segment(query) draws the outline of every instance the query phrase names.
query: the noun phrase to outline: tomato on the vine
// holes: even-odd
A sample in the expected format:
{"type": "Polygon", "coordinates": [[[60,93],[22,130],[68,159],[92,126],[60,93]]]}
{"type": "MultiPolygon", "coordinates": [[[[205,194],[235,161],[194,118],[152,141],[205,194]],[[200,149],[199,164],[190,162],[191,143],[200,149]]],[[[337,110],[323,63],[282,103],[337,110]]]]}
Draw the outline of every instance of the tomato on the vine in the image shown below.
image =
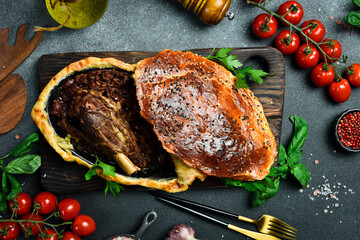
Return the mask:
{"type": "Polygon", "coordinates": [[[295,54],[295,58],[297,62],[298,65],[303,68],[310,68],[314,66],[318,63],[320,56],[319,58],[319,53],[315,46],[311,44],[309,47],[308,47],[306,43],[302,43],[296,51],[295,54]]]}
{"type": "Polygon", "coordinates": [[[31,197],[27,194],[23,192],[20,192],[17,196],[9,201],[8,204],[9,207],[12,212],[18,215],[23,215],[27,213],[31,210],[32,205],[32,201],[31,197]]]}
{"type": "Polygon", "coordinates": [[[37,209],[40,214],[48,214],[52,212],[56,209],[57,203],[57,197],[53,194],[49,192],[42,192],[40,193],[34,197],[33,201],[34,203],[34,208],[37,209]]]}
{"type": "Polygon", "coordinates": [[[60,214],[60,217],[65,221],[71,220],[73,219],[79,214],[80,210],[80,204],[77,200],[73,199],[65,199],[61,201],[60,201],[58,205],[58,209],[60,214]]]}
{"type": "Polygon", "coordinates": [[[275,35],[278,25],[277,21],[275,17],[270,15],[271,14],[264,13],[259,15],[253,20],[252,29],[255,35],[262,39],[269,38],[275,35]]]}
{"type": "Polygon", "coordinates": [[[42,229],[43,234],[39,233],[36,239],[37,240],[58,240],[58,234],[54,231],[56,230],[50,229],[44,229],[46,228],[42,229]]]}
{"type": "Polygon", "coordinates": [[[37,221],[40,223],[35,224],[32,222],[22,222],[21,225],[20,223],[22,232],[23,232],[28,235],[38,235],[43,227],[43,223],[40,222],[43,221],[43,217],[40,215],[35,213],[31,213],[31,212],[26,214],[20,219],[22,220],[26,220],[37,221]]]}
{"type": "Polygon", "coordinates": [[[357,87],[360,87],[360,64],[358,63],[354,63],[348,67],[347,76],[348,81],[353,85],[357,87]]]}
{"type": "MultiPolygon", "coordinates": [[[[296,25],[300,23],[303,17],[304,13],[303,6],[296,1],[288,1],[286,2],[285,2],[279,6],[277,13],[278,14],[282,16],[284,15],[284,18],[289,22],[294,25],[296,25]]],[[[281,23],[285,25],[289,25],[288,24],[281,20],[280,21],[281,23]]]]}
{"type": "Polygon", "coordinates": [[[277,49],[285,55],[288,55],[293,53],[296,51],[300,44],[300,39],[298,35],[297,34],[288,30],[283,30],[276,36],[275,41],[275,45],[277,49]],[[291,37],[290,35],[291,33],[291,37]]]}
{"type": "Polygon", "coordinates": [[[91,234],[95,231],[96,227],[96,224],[94,220],[90,217],[86,215],[78,215],[75,219],[73,223],[73,227],[72,228],[74,233],[81,237],[83,236],[87,236],[91,234]]]}
{"type": "MultiPolygon", "coordinates": [[[[333,62],[337,61],[341,56],[342,52],[342,47],[338,40],[325,38],[320,44],[320,48],[324,51],[327,56],[326,57],[327,60],[333,62]]],[[[325,57],[323,53],[321,51],[320,53],[320,57],[322,61],[325,61],[325,57]]]]}
{"type": "Polygon", "coordinates": [[[311,79],[315,86],[316,85],[318,87],[323,87],[328,85],[332,83],[334,79],[335,75],[335,72],[334,67],[324,62],[321,62],[312,69],[311,75],[311,79]]]}
{"type": "Polygon", "coordinates": [[[20,231],[20,227],[18,223],[16,222],[0,222],[0,239],[3,240],[12,240],[16,239],[19,235],[20,231]]]}
{"type": "Polygon", "coordinates": [[[62,240],[81,240],[81,238],[74,233],[69,231],[68,231],[66,232],[65,232],[62,240]]]}
{"type": "Polygon", "coordinates": [[[335,81],[329,85],[329,91],[330,95],[336,102],[341,103],[345,102],[350,98],[351,92],[351,88],[349,83],[347,79],[342,78],[335,81]]]}
{"type": "MultiPolygon", "coordinates": [[[[326,33],[324,25],[318,20],[314,19],[310,20],[308,20],[302,23],[301,28],[303,33],[311,39],[316,42],[319,43],[322,41],[326,33]]],[[[302,35],[300,35],[301,40],[304,42],[306,42],[306,38],[302,35]]]]}

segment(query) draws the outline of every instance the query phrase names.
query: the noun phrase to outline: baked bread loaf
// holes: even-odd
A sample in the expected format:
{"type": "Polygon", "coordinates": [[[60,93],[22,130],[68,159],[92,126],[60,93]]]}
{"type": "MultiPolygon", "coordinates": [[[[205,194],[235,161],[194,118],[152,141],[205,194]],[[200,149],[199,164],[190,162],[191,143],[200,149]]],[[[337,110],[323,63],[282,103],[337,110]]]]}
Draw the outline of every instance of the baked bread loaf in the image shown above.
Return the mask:
{"type": "Polygon", "coordinates": [[[153,125],[153,129],[165,149],[170,153],[177,156],[188,166],[199,170],[207,175],[222,178],[229,178],[249,181],[262,179],[267,175],[277,153],[275,140],[272,134],[260,103],[250,89],[235,89],[235,77],[225,68],[214,62],[190,52],[163,50],[157,56],[140,61],[137,65],[135,72],[136,89],[142,116],[153,125]]]}

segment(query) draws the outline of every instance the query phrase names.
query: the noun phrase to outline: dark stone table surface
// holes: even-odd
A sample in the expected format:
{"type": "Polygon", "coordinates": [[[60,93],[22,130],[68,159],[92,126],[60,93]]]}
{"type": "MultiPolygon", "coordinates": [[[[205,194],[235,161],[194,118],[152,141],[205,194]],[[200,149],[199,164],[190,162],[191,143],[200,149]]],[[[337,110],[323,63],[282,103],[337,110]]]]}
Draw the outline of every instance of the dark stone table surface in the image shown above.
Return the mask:
{"type": "MultiPolygon", "coordinates": [[[[312,85],[310,78],[310,70],[304,70],[297,67],[293,56],[287,56],[285,60],[286,66],[286,85],[281,142],[287,144],[292,134],[293,126],[289,118],[293,114],[303,117],[309,123],[309,136],[303,148],[303,162],[311,172],[311,182],[309,188],[302,189],[292,180],[281,181],[279,194],[260,207],[252,208],[249,202],[250,194],[244,190],[235,188],[203,189],[190,190],[175,195],[253,218],[266,214],[273,215],[300,229],[296,238],[301,240],[318,239],[336,240],[341,239],[351,240],[360,239],[360,173],[360,154],[352,154],[342,151],[336,143],[333,134],[333,120],[341,113],[349,108],[360,107],[360,89],[353,88],[352,96],[346,103],[336,104],[331,100],[326,88],[317,88],[312,85]],[[333,193],[335,197],[330,199],[329,192],[333,193]],[[314,195],[315,190],[320,190],[320,194],[314,195]]],[[[28,97],[25,113],[20,122],[13,131],[0,135],[0,156],[4,155],[13,147],[37,129],[30,116],[31,109],[37,99],[39,92],[37,84],[38,73],[37,68],[38,58],[45,54],[73,52],[112,51],[159,51],[166,48],[178,50],[198,48],[229,47],[264,47],[274,45],[274,38],[264,40],[256,39],[251,30],[251,24],[254,17],[263,11],[247,4],[242,0],[232,0],[231,11],[236,15],[232,22],[226,19],[216,26],[209,26],[202,23],[194,16],[181,7],[175,0],[110,0],[106,13],[97,23],[85,29],[75,30],[64,28],[55,32],[45,33],[39,46],[26,61],[14,71],[25,78],[28,97]],[[14,139],[16,135],[20,136],[19,140],[14,139]]],[[[103,191],[58,195],[59,200],[69,197],[77,198],[82,205],[81,212],[92,216],[97,224],[96,233],[83,239],[99,240],[116,233],[130,233],[136,230],[146,212],[154,209],[158,214],[158,219],[150,229],[144,234],[143,239],[163,239],[175,223],[186,223],[194,228],[198,239],[248,239],[242,235],[226,229],[158,202],[145,191],[123,191],[117,199],[109,195],[105,197],[103,191]]],[[[317,1],[299,0],[305,11],[304,20],[316,18],[323,22],[327,32],[326,36],[340,41],[344,52],[351,62],[358,62],[360,53],[360,33],[358,29],[345,29],[342,24],[336,24],[336,20],[342,21],[347,12],[355,9],[349,0],[317,1]]],[[[0,29],[10,27],[10,43],[14,43],[17,27],[24,23],[30,26],[55,26],[56,23],[47,12],[44,0],[21,1],[0,0],[0,29]]],[[[25,175],[17,177],[24,189],[33,197],[42,190],[39,171],[33,175],[25,175]]],[[[268,6],[274,10],[284,1],[274,0],[268,6]]],[[[252,225],[237,222],[238,226],[256,230],[252,225]]],[[[34,35],[28,30],[28,38],[34,35]]]]}

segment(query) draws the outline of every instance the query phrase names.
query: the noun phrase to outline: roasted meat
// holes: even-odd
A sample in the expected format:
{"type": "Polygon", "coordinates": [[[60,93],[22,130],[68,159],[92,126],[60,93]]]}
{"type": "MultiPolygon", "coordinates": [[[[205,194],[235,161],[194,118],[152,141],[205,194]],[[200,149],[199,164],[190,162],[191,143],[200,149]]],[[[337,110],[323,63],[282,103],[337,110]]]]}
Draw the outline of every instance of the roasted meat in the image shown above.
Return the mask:
{"type": "Polygon", "coordinates": [[[164,50],[154,57],[140,61],[135,72],[136,92],[142,115],[153,127],[154,131],[165,149],[182,160],[188,166],[197,169],[210,176],[243,180],[255,180],[262,179],[267,175],[277,153],[275,141],[260,103],[249,89],[236,89],[234,76],[222,66],[203,57],[187,52],[164,50]]]}
{"type": "Polygon", "coordinates": [[[151,167],[162,163],[158,161],[169,161],[171,164],[170,156],[165,156],[160,144],[151,130],[151,127],[145,120],[141,118],[139,112],[140,110],[136,99],[134,83],[129,73],[121,70],[104,69],[102,70],[91,70],[76,74],[65,80],[58,90],[58,96],[52,102],[50,114],[54,116],[58,126],[65,132],[71,135],[75,142],[77,149],[93,154],[95,153],[117,163],[123,169],[126,174],[130,175],[140,170],[144,172],[151,167]]]}

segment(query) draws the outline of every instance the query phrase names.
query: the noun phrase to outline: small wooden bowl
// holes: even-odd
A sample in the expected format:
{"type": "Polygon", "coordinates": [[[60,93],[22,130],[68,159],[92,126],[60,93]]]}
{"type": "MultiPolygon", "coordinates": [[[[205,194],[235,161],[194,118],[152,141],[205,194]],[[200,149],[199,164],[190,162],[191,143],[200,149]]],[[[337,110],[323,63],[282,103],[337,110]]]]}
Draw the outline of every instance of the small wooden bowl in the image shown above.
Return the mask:
{"type": "Polygon", "coordinates": [[[350,113],[355,112],[360,112],[360,108],[353,108],[355,109],[350,109],[342,113],[338,118],[336,122],[335,129],[334,128],[335,132],[336,139],[340,146],[345,150],[351,152],[355,152],[359,153],[360,151],[360,147],[359,147],[355,149],[352,148],[344,145],[341,141],[341,140],[338,134],[338,130],[339,124],[341,120],[345,116],[350,113]]]}

